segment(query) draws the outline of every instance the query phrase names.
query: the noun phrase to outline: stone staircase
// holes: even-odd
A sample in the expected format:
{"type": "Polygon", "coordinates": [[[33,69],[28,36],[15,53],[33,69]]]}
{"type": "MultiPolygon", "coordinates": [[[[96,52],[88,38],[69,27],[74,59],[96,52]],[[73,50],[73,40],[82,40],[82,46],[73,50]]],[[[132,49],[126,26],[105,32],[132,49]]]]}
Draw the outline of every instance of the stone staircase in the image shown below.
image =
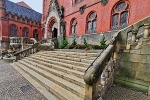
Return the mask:
{"type": "MultiPolygon", "coordinates": [[[[62,100],[84,100],[85,96],[85,90],[86,84],[84,81],[83,76],[85,72],[85,71],[97,57],[100,53],[102,51],[96,52],[83,52],[77,51],[79,52],[60,51],[42,51],[44,52],[39,52],[32,55],[16,62],[12,63],[11,65],[23,75],[26,74],[28,75],[27,79],[30,83],[30,79],[35,81],[31,81],[32,84],[36,87],[38,87],[33,83],[37,82],[41,84],[39,87],[42,86],[44,87],[57,97],[62,100]]],[[[50,100],[52,100],[53,99],[46,97],[50,100]]]]}

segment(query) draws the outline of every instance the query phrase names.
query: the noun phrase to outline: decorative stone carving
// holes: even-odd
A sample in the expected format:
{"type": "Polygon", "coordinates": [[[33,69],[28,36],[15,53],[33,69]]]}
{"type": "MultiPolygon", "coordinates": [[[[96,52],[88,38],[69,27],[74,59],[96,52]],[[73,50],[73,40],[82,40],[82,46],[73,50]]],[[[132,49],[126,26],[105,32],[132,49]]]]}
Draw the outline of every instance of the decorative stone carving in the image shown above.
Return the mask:
{"type": "Polygon", "coordinates": [[[86,7],[86,5],[82,6],[79,8],[80,15],[81,14],[83,14],[86,7]]]}
{"type": "MultiPolygon", "coordinates": [[[[62,6],[60,7],[57,0],[51,0],[50,3],[50,4],[47,16],[46,17],[48,18],[48,14],[49,15],[51,11],[53,11],[57,13],[59,18],[63,18],[64,16],[64,7],[62,6]]],[[[47,20],[48,20],[48,19],[47,19],[47,20]]]]}
{"type": "Polygon", "coordinates": [[[65,7],[61,6],[60,11],[61,18],[64,18],[64,8],[65,7]]]}
{"type": "Polygon", "coordinates": [[[105,6],[108,2],[108,0],[100,0],[102,5],[105,6]]]}

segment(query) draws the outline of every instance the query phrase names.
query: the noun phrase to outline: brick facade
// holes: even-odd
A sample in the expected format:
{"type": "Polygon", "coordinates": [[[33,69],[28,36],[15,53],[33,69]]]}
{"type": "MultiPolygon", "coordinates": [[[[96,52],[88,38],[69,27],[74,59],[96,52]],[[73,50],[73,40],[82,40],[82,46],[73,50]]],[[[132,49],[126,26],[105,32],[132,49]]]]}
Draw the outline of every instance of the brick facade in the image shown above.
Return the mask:
{"type": "Polygon", "coordinates": [[[41,19],[40,17],[37,19],[34,18],[34,16],[30,15],[27,14],[34,14],[39,16],[42,15],[41,14],[33,10],[26,4],[24,2],[14,3],[8,0],[0,0],[0,41],[9,41],[10,33],[11,35],[10,29],[11,25],[15,25],[17,28],[17,35],[18,37],[22,37],[23,35],[23,28],[27,28],[29,32],[28,31],[29,35],[28,36],[32,38],[34,37],[33,35],[33,31],[36,30],[38,31],[38,38],[39,40],[42,39],[42,34],[41,19]],[[21,10],[18,10],[19,9],[21,10]]]}
{"type": "MultiPolygon", "coordinates": [[[[74,17],[77,21],[77,34],[75,35],[82,35],[87,33],[87,17],[90,13],[91,11],[96,12],[97,16],[96,34],[97,33],[102,33],[107,31],[111,31],[112,17],[112,10],[118,2],[123,1],[127,2],[128,6],[128,17],[127,26],[128,26],[144,18],[149,16],[150,14],[149,6],[150,4],[149,0],[110,0],[108,2],[105,6],[102,6],[100,0],[77,0],[81,2],[75,3],[75,0],[43,0],[43,10],[42,23],[45,27],[45,36],[46,38],[47,34],[52,34],[47,32],[53,30],[48,30],[47,27],[49,27],[49,24],[45,24],[52,18],[47,16],[57,17],[57,15],[47,12],[52,12],[54,11],[50,11],[49,8],[53,4],[49,3],[54,1],[58,2],[59,7],[63,6],[64,8],[64,18],[60,19],[66,22],[66,36],[69,37],[71,32],[71,22],[74,17]],[[84,5],[86,6],[82,15],[80,12],[80,7],[84,6],[84,5]]],[[[59,25],[59,21],[56,22],[58,22],[58,26],[59,25]]],[[[54,13],[58,12],[56,11],[54,12],[54,13]]],[[[56,21],[57,19],[56,17],[56,21]]],[[[58,30],[60,30],[59,28],[58,30]]]]}

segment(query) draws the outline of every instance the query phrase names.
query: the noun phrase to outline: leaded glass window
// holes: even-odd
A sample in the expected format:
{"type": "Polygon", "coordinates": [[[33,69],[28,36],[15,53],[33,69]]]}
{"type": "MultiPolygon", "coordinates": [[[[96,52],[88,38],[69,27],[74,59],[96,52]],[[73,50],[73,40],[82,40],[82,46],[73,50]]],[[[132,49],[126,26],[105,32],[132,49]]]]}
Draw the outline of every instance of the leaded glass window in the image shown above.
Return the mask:
{"type": "Polygon", "coordinates": [[[75,19],[73,19],[71,25],[71,34],[76,34],[77,32],[77,20],[75,19]]]}
{"type": "Polygon", "coordinates": [[[96,30],[97,22],[96,17],[97,19],[97,16],[95,12],[91,12],[93,13],[90,13],[87,19],[87,32],[95,32],[96,30]]]}
{"type": "Polygon", "coordinates": [[[112,24],[111,28],[114,29],[116,29],[123,28],[127,26],[128,18],[128,9],[129,11],[128,7],[129,9],[128,5],[129,6],[127,2],[123,1],[121,1],[115,5],[112,11],[112,22],[111,26],[112,24]]]}
{"type": "Polygon", "coordinates": [[[15,25],[11,25],[10,28],[10,37],[17,37],[17,26],[15,25]]]}
{"type": "Polygon", "coordinates": [[[25,37],[29,37],[29,31],[27,27],[24,27],[22,32],[23,32],[22,36],[25,37]]]}

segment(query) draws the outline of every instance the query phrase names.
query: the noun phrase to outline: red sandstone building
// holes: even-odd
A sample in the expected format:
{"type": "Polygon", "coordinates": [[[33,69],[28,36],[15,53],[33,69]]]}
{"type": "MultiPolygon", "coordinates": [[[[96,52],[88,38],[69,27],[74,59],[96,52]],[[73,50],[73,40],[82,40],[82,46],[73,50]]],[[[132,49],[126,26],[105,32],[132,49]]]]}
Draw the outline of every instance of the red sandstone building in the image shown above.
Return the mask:
{"type": "Polygon", "coordinates": [[[41,29],[42,30],[41,26],[41,22],[42,14],[35,11],[33,9],[23,2],[14,3],[8,0],[0,0],[0,40],[2,45],[4,46],[8,46],[9,45],[5,45],[9,43],[9,37],[29,37],[37,39],[41,39],[42,35],[41,29]]]}
{"type": "Polygon", "coordinates": [[[148,0],[97,0],[43,0],[43,9],[42,24],[44,25],[45,29],[45,38],[58,37],[62,37],[63,34],[66,34],[67,37],[84,35],[88,34],[99,33],[103,33],[107,31],[111,31],[121,29],[134,23],[150,15],[150,9],[149,4],[150,6],[150,1],[148,0]],[[65,24],[64,26],[63,28],[63,24],[65,24]],[[64,31],[65,28],[65,33],[64,31]]]}
{"type": "MultiPolygon", "coordinates": [[[[149,16],[150,12],[149,8],[150,2],[149,0],[94,0],[43,0],[43,13],[42,15],[39,13],[33,10],[29,6],[22,2],[16,4],[16,3],[11,2],[8,0],[0,0],[0,41],[2,42],[9,41],[9,37],[15,36],[32,37],[39,39],[46,38],[46,39],[55,37],[59,38],[66,37],[70,38],[79,37],[81,36],[85,38],[91,43],[92,42],[97,43],[100,41],[96,41],[102,36],[100,36],[101,34],[109,32],[109,34],[105,36],[107,37],[111,36],[112,32],[114,32],[117,30],[121,29],[130,25],[149,16]]],[[[78,41],[82,40],[82,38],[78,38],[78,41]]]]}

